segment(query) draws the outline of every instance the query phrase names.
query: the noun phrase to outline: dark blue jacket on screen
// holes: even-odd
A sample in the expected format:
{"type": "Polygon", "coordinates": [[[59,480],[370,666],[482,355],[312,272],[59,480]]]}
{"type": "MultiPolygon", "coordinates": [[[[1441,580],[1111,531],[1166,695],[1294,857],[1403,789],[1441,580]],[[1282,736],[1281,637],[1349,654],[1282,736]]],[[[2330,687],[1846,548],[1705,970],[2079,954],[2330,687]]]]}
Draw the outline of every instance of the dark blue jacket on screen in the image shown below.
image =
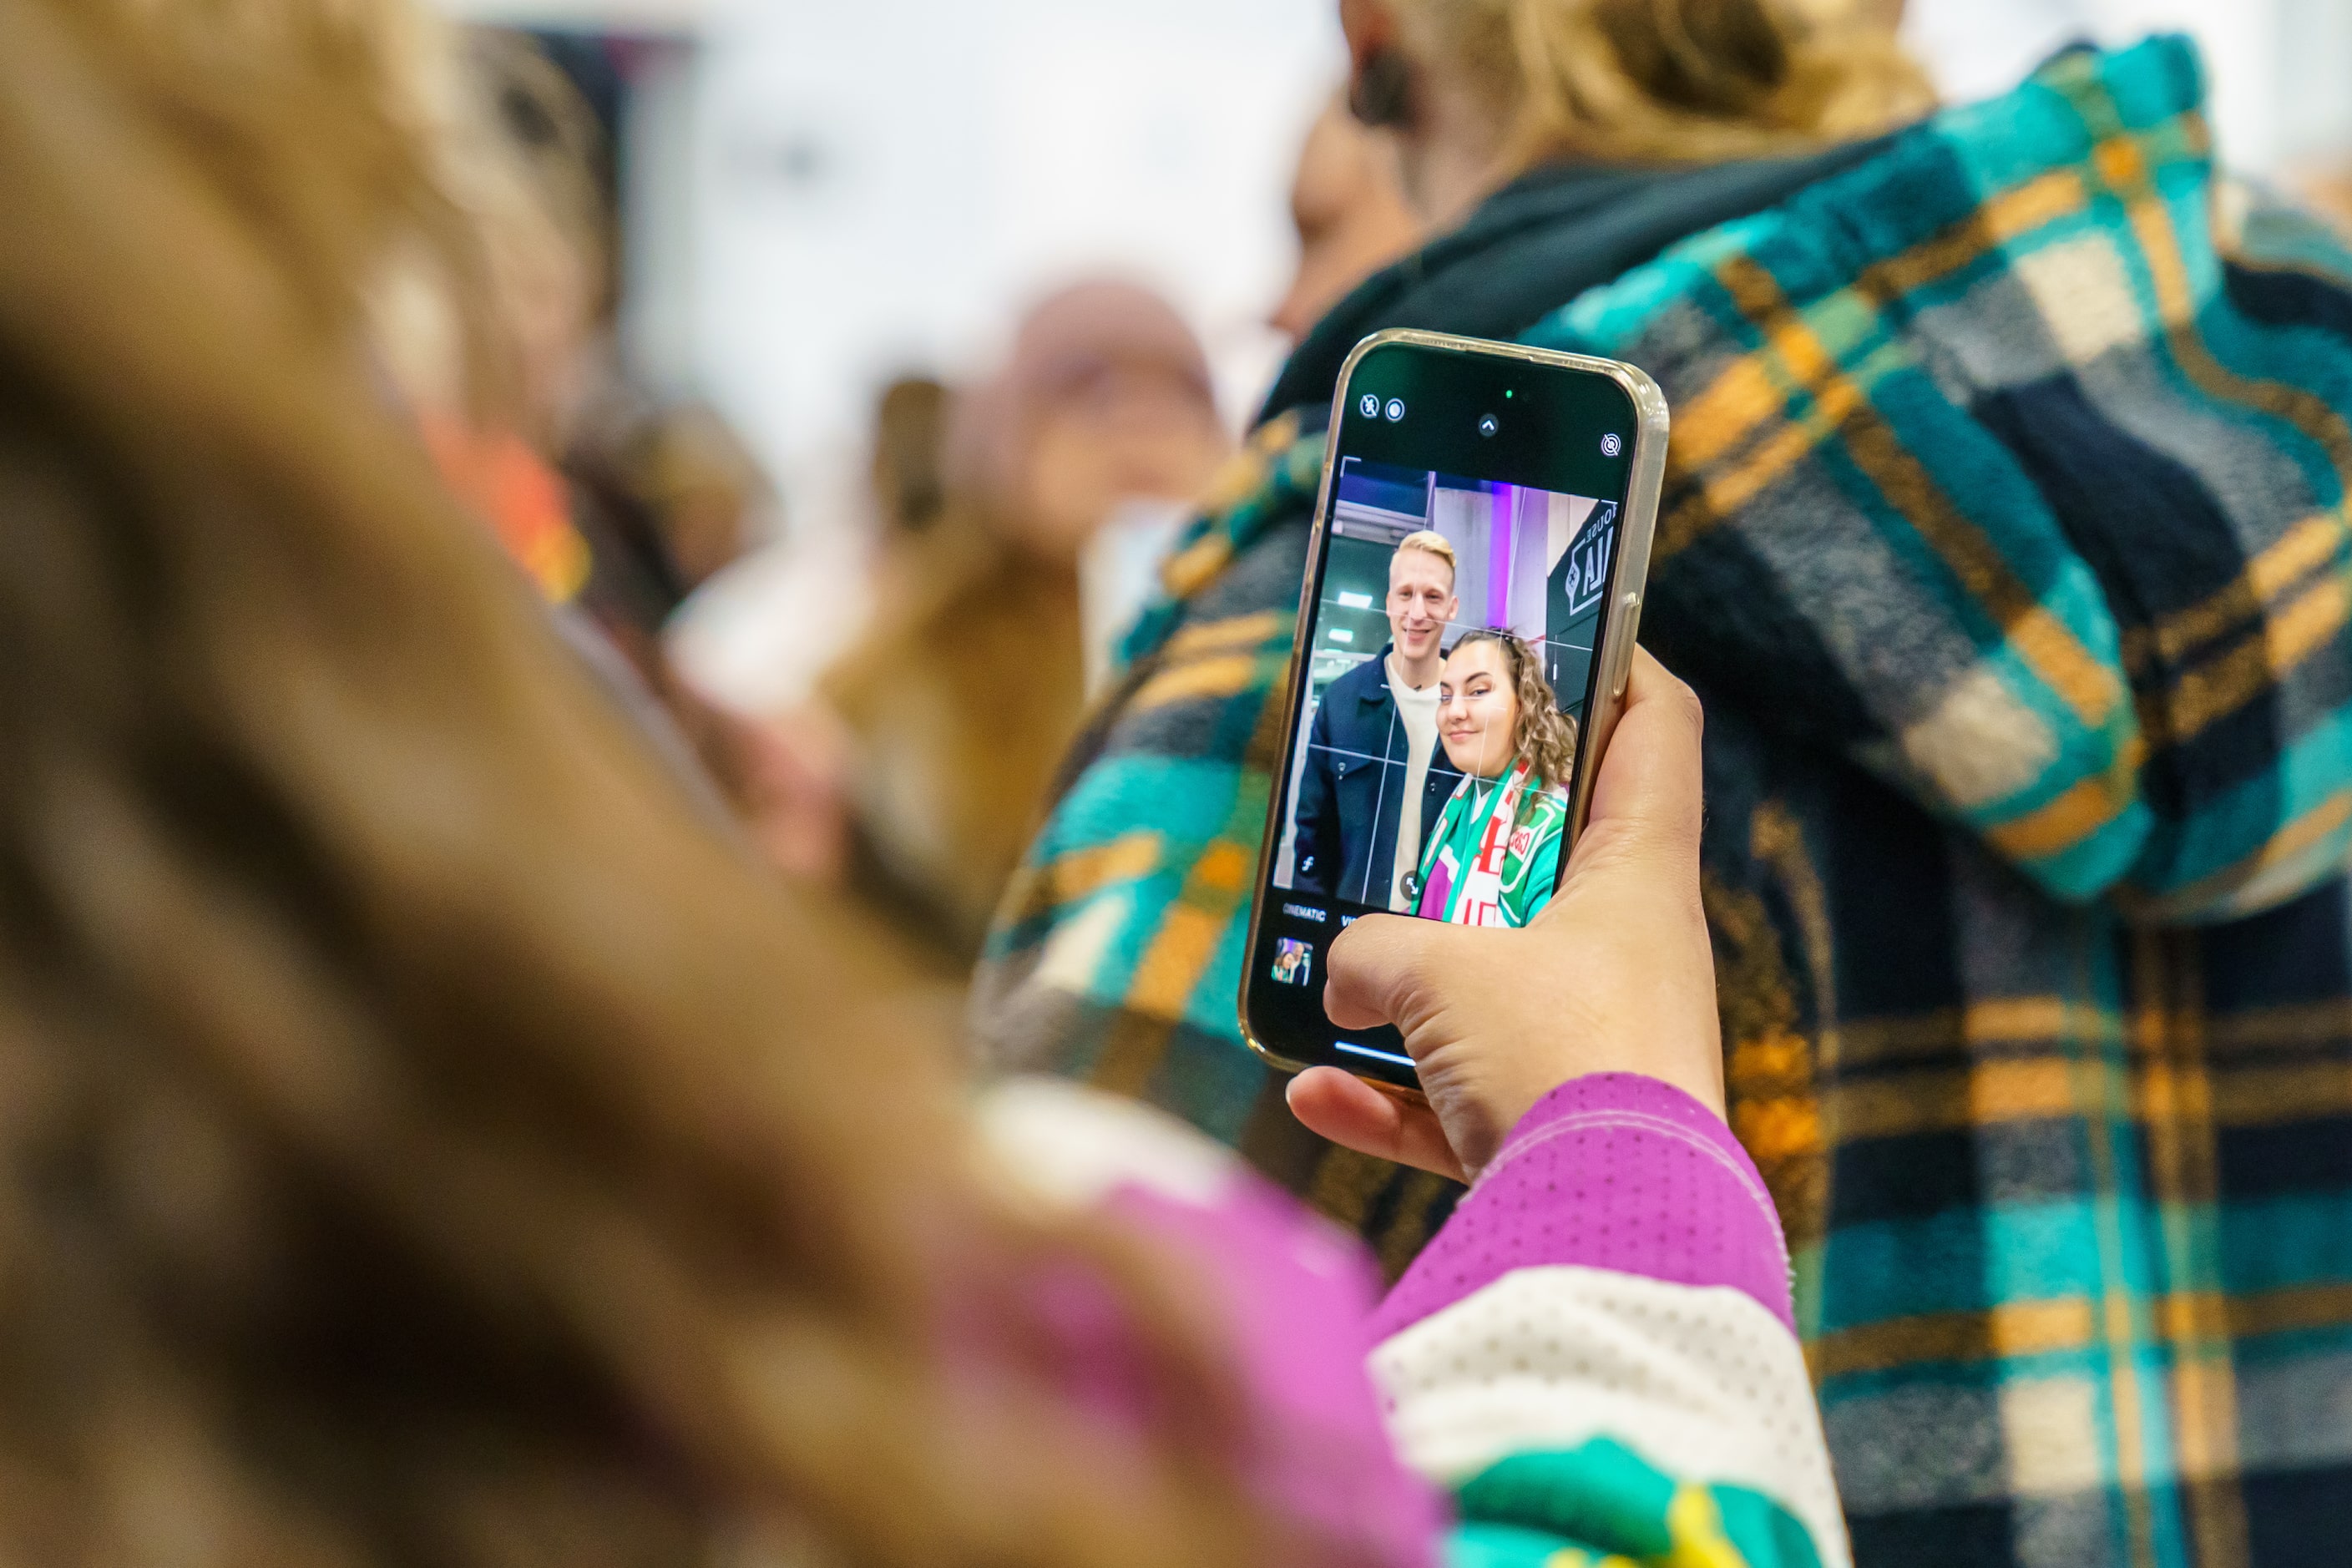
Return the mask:
{"type": "MultiPolygon", "coordinates": [[[[1302,892],[1386,909],[1408,771],[1410,742],[1391,696],[1386,668],[1391,645],[1327,688],[1308,731],[1308,749],[1298,788],[1296,822],[1294,889],[1302,892]]],[[[1461,777],[1438,743],[1433,749],[1419,816],[1424,831],[1435,822],[1461,777]]]]}

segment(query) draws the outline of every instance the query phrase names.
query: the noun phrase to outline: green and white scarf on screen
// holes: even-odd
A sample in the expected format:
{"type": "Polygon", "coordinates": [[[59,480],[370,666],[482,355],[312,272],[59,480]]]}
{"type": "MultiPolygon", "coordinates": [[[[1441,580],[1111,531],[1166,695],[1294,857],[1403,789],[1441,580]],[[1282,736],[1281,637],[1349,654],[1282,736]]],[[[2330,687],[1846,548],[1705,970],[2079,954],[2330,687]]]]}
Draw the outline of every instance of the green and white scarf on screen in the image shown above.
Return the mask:
{"type": "Polygon", "coordinates": [[[1466,774],[1448,801],[1423,852],[1417,914],[1465,925],[1523,927],[1549,903],[1555,889],[1567,811],[1566,794],[1556,786],[1538,786],[1529,765],[1520,760],[1499,783],[1466,774]]]}

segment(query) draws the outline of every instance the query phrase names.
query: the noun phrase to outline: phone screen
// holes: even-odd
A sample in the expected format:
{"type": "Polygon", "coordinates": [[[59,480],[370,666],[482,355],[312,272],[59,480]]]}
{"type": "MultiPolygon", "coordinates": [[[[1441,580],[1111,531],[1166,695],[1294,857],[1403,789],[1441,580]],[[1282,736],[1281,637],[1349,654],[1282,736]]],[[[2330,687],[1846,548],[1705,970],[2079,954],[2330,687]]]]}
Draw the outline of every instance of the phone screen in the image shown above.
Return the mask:
{"type": "Polygon", "coordinates": [[[1293,714],[1275,805],[1244,1005],[1249,1034],[1276,1057],[1412,1084],[1412,1066],[1393,1029],[1344,1034],[1331,1026],[1321,1005],[1328,951],[1339,931],[1368,912],[1386,912],[1483,927],[1523,927],[1554,897],[1572,829],[1573,799],[1601,677],[1642,418],[1632,395],[1609,374],[1462,350],[1382,343],[1363,353],[1340,392],[1317,558],[1309,563],[1293,714]]]}

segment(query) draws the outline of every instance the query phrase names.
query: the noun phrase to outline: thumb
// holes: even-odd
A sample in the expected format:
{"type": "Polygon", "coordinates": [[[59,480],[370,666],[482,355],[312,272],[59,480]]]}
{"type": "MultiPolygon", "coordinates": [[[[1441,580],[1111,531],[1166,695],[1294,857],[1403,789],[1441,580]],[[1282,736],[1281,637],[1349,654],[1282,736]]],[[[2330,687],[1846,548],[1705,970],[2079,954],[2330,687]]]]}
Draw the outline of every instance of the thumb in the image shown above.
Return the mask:
{"type": "Polygon", "coordinates": [[[1327,1016],[1337,1027],[1353,1029],[1400,1023],[1427,974],[1436,972],[1439,952],[1465,929],[1418,918],[1368,914],[1341,932],[1330,950],[1324,1004],[1327,1016]]]}

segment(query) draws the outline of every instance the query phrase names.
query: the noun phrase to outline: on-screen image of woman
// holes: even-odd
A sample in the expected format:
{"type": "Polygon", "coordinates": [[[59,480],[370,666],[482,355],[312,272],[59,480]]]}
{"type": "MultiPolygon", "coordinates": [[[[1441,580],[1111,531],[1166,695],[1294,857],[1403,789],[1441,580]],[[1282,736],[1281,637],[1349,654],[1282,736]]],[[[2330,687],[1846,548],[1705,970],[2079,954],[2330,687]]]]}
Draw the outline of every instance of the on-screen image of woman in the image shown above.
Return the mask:
{"type": "Polygon", "coordinates": [[[1524,927],[1551,900],[1557,884],[1577,742],[1577,722],[1561,712],[1537,651],[1510,632],[1480,629],[1465,634],[1448,654],[1440,678],[1439,737],[1449,760],[1464,775],[1426,842],[1421,866],[1417,915],[1460,925],[1524,927]]]}

